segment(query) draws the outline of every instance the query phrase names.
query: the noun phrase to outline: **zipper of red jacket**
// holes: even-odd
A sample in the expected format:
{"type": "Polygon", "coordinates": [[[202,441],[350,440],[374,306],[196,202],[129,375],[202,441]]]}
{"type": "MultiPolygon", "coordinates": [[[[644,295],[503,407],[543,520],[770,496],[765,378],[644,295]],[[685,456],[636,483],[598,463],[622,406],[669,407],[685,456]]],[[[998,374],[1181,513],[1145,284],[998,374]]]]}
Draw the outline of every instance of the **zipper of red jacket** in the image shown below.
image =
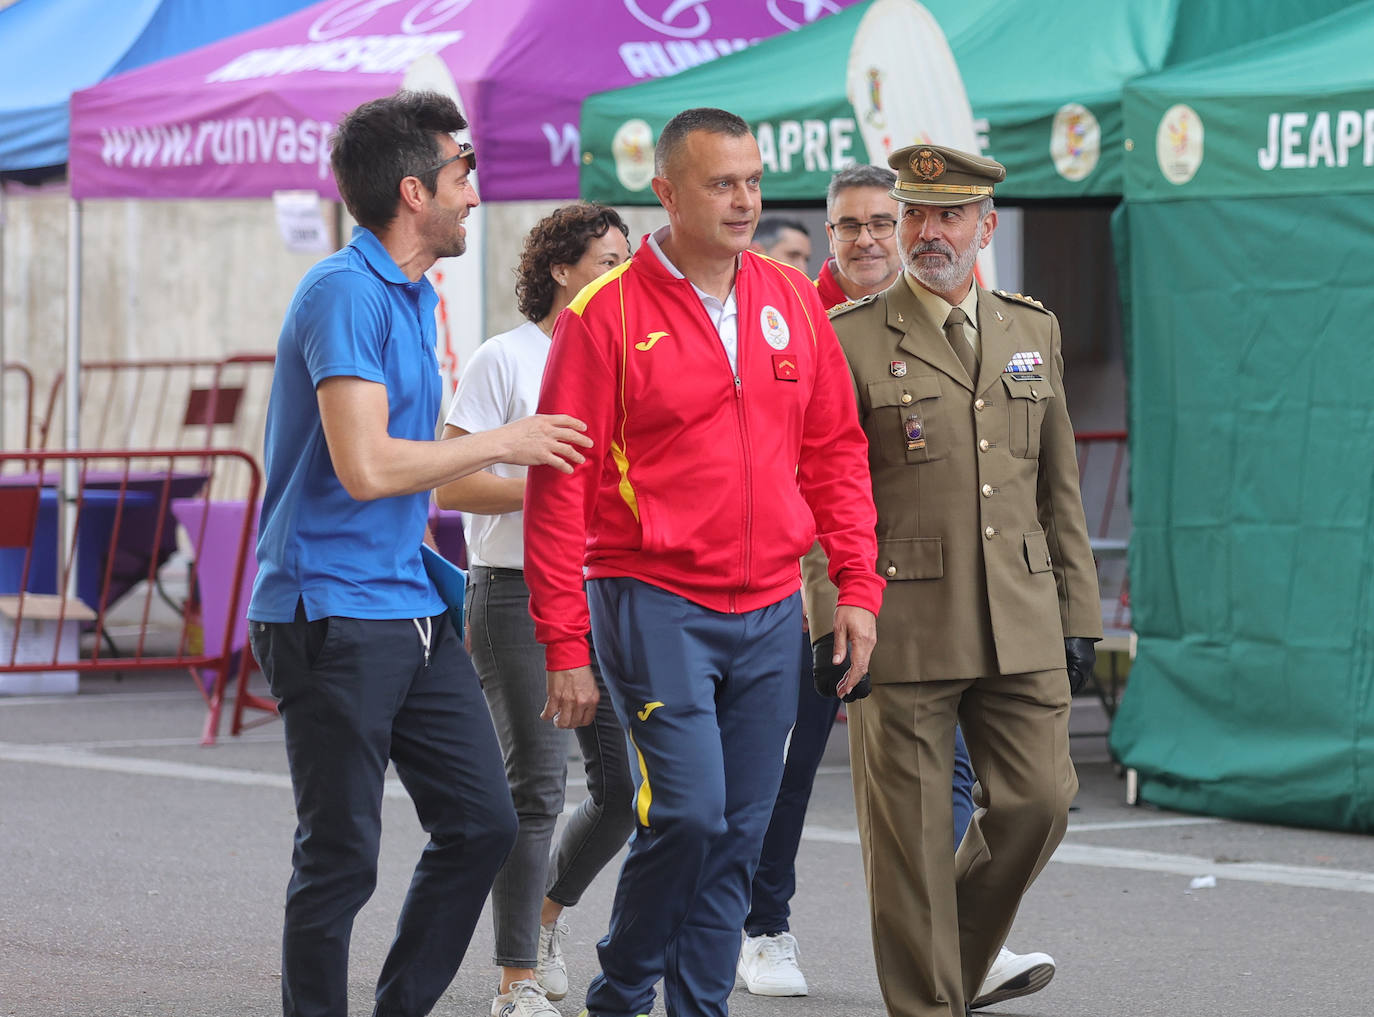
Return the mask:
{"type": "Polygon", "coordinates": [[[748,591],[752,561],[752,460],[750,454],[751,448],[745,410],[742,377],[744,370],[743,358],[746,352],[744,302],[740,284],[741,271],[736,278],[736,357],[734,382],[744,478],[742,495],[743,509],[742,527],[744,538],[742,544],[740,593],[748,591]]]}
{"type": "Polygon", "coordinates": [[[751,562],[752,520],[751,505],[752,473],[742,387],[742,360],[744,349],[740,289],[739,285],[741,272],[737,270],[734,290],[736,302],[736,364],[731,364],[720,337],[720,333],[692,283],[684,277],[678,280],[688,294],[689,306],[693,305],[707,326],[708,334],[716,334],[716,346],[727,368],[732,374],[743,477],[741,495],[743,536],[740,561],[740,583],[729,599],[729,614],[739,613],[738,595],[747,591],[751,562]]]}
{"type": "MultiPolygon", "coordinates": [[[[741,372],[737,370],[734,377],[736,411],[739,428],[741,455],[744,476],[741,494],[742,506],[742,524],[743,538],[741,544],[741,581],[737,592],[731,594],[730,613],[737,613],[737,596],[748,588],[752,534],[752,514],[750,510],[751,498],[752,468],[748,452],[749,448],[743,398],[741,372]]],[[[740,352],[737,348],[737,358],[740,352]]]]}

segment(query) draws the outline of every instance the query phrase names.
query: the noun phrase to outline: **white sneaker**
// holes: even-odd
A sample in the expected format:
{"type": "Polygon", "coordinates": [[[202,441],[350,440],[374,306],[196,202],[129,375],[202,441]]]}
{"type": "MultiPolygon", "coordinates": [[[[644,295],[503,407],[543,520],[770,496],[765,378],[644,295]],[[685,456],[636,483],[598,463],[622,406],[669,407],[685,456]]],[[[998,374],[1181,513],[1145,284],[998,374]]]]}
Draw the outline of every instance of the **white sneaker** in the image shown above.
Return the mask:
{"type": "Polygon", "coordinates": [[[497,995],[493,1000],[491,1008],[491,1017],[561,1017],[560,1013],[548,1000],[544,989],[533,979],[522,979],[511,983],[509,991],[497,995]]]}
{"type": "Polygon", "coordinates": [[[782,997],[808,995],[808,986],[799,966],[799,946],[794,936],[787,932],[753,937],[745,935],[736,970],[749,992],[756,995],[782,997]]]}
{"type": "Polygon", "coordinates": [[[569,933],[568,925],[560,919],[540,927],[537,962],[535,968],[535,978],[551,1000],[562,1000],[569,990],[566,964],[563,949],[563,944],[569,933]]]}
{"type": "Polygon", "coordinates": [[[1055,974],[1055,963],[1052,957],[1045,953],[1035,952],[1019,955],[1003,947],[999,952],[970,1008],[977,1009],[1005,1000],[1034,993],[1045,987],[1055,974]]]}

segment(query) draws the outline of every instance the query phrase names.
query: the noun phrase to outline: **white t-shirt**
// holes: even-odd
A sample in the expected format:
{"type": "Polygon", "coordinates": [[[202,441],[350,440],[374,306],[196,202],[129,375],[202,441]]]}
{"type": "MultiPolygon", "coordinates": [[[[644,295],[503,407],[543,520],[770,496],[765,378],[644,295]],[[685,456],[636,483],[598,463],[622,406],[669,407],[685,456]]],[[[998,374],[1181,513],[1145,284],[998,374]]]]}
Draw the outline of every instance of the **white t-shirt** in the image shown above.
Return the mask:
{"type": "MultiPolygon", "coordinates": [[[[480,345],[460,377],[446,423],[472,433],[489,430],[536,412],[543,374],[552,342],[535,323],[527,321],[513,330],[494,336],[480,345]]],[[[462,514],[469,566],[523,569],[523,512],[516,511],[498,515],[462,514]]],[[[523,466],[497,464],[487,469],[498,477],[524,478],[528,469],[523,466]]]]}

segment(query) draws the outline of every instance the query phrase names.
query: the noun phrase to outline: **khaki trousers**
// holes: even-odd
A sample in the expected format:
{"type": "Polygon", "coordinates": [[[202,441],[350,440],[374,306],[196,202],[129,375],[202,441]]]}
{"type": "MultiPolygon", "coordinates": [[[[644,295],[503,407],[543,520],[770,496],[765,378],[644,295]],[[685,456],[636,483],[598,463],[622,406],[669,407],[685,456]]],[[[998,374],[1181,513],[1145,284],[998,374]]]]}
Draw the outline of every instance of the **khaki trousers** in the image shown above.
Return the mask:
{"type": "Polygon", "coordinates": [[[890,1017],[961,1017],[1008,935],[1021,898],[1062,839],[1077,782],[1068,747],[1069,687],[1065,669],[970,680],[875,684],[871,696],[848,706],[850,753],[859,832],[869,896],[871,928],[880,987],[890,1017]],[[984,805],[973,820],[955,855],[951,797],[955,722],[962,726],[984,805]]]}

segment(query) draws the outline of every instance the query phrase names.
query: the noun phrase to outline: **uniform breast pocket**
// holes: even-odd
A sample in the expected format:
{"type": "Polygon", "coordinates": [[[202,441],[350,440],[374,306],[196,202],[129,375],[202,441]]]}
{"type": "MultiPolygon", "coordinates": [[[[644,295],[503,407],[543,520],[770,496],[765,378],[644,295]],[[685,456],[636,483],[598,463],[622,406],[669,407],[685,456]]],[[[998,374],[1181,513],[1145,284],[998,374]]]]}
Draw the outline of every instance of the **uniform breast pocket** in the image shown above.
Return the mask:
{"type": "Polygon", "coordinates": [[[940,422],[941,389],[939,379],[933,375],[870,382],[867,387],[868,413],[865,428],[869,438],[871,451],[883,464],[924,463],[941,460],[948,454],[946,436],[940,422]]]}
{"type": "Polygon", "coordinates": [[[1039,376],[1028,380],[1011,374],[1002,374],[1002,380],[1008,394],[1009,434],[1009,447],[1012,457],[1038,459],[1041,447],[1040,434],[1046,411],[1053,394],[1049,381],[1039,376]]]}

